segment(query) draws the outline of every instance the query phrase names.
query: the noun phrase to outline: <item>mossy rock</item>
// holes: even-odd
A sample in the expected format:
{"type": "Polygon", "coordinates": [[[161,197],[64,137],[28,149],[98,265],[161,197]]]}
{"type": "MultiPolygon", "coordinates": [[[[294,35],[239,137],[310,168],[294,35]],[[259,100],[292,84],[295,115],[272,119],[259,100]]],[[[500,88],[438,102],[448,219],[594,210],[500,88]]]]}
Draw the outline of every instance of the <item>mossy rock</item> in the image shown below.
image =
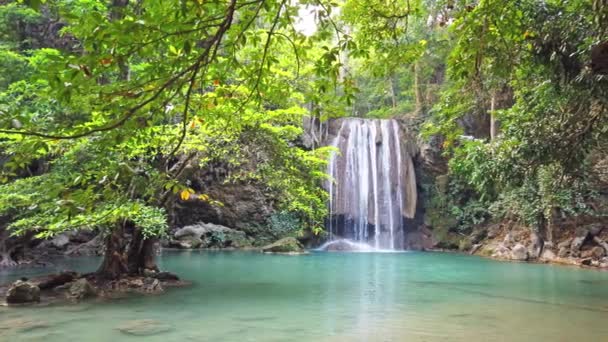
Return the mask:
{"type": "Polygon", "coordinates": [[[305,251],[303,246],[296,238],[292,237],[288,237],[279,240],[269,245],[262,247],[262,251],[266,253],[304,253],[305,251]]]}

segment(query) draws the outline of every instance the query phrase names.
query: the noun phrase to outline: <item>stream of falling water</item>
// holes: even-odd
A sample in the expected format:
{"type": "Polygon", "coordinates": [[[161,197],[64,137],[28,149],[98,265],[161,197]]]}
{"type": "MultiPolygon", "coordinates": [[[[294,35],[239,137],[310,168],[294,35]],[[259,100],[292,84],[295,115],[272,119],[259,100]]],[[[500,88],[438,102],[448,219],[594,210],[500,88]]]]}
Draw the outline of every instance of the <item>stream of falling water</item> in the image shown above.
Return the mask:
{"type": "Polygon", "coordinates": [[[371,245],[376,249],[393,250],[403,248],[404,232],[404,218],[414,218],[417,197],[415,174],[411,155],[401,145],[402,139],[397,121],[369,119],[348,118],[342,120],[339,130],[330,143],[340,152],[334,152],[329,160],[328,171],[332,178],[327,185],[329,196],[328,207],[330,214],[327,226],[331,240],[346,239],[371,245]]]}

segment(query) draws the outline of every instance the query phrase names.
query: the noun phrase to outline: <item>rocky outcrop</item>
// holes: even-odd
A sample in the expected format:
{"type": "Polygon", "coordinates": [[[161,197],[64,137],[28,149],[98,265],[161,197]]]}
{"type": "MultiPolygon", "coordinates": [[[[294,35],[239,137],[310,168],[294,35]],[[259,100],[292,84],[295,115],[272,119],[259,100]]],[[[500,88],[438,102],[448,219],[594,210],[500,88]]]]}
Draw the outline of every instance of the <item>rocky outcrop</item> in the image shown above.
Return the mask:
{"type": "Polygon", "coordinates": [[[40,300],[40,288],[34,284],[30,282],[26,281],[18,280],[10,286],[6,294],[6,302],[9,304],[21,304],[39,302],[40,300]]]}
{"type": "Polygon", "coordinates": [[[304,248],[300,242],[296,238],[292,237],[288,237],[279,240],[269,245],[262,247],[262,251],[266,253],[276,253],[297,254],[305,252],[304,248]]]}
{"type": "Polygon", "coordinates": [[[168,247],[182,248],[186,249],[201,248],[245,248],[251,246],[251,242],[244,232],[233,229],[223,226],[210,223],[198,223],[198,224],[186,226],[179,229],[173,234],[173,239],[166,243],[168,247]]]}

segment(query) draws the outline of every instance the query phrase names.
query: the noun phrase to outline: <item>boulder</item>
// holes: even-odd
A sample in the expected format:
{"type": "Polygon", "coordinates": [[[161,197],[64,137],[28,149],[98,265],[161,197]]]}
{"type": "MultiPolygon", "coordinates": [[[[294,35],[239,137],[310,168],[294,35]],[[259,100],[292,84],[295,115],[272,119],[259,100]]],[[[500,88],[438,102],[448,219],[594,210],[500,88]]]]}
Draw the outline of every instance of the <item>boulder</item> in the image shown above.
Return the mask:
{"type": "Polygon", "coordinates": [[[97,292],[95,288],[90,284],[86,278],[81,278],[71,283],[67,293],[68,298],[78,300],[97,296],[97,292]]]}
{"type": "Polygon", "coordinates": [[[492,254],[492,257],[502,259],[506,259],[510,258],[511,250],[501,243],[495,248],[492,254]]]}
{"type": "Polygon", "coordinates": [[[567,247],[560,247],[558,251],[558,257],[563,258],[567,257],[569,255],[570,251],[571,250],[567,247]]]}
{"type": "Polygon", "coordinates": [[[326,243],[318,249],[322,251],[335,252],[347,252],[366,251],[373,250],[371,246],[365,244],[359,243],[344,239],[340,239],[338,240],[334,240],[326,243]]]}
{"type": "Polygon", "coordinates": [[[249,247],[251,244],[244,232],[229,228],[224,226],[208,223],[200,223],[183,227],[177,230],[174,234],[174,239],[170,245],[180,248],[225,248],[229,247],[238,248],[249,247]]]}
{"type": "Polygon", "coordinates": [[[528,250],[525,246],[519,243],[515,245],[511,251],[511,259],[513,260],[520,261],[524,261],[528,260],[529,257],[528,250]]]}
{"type": "Polygon", "coordinates": [[[18,280],[10,286],[7,292],[6,297],[6,302],[9,304],[18,304],[27,303],[40,302],[40,288],[34,284],[30,282],[26,281],[18,280]]]}
{"type": "Polygon", "coordinates": [[[262,251],[266,253],[304,253],[304,248],[298,240],[293,237],[288,237],[279,240],[269,245],[262,247],[262,251]]]}
{"type": "Polygon", "coordinates": [[[54,237],[50,242],[50,243],[54,248],[62,250],[66,248],[66,246],[70,243],[70,239],[67,233],[63,233],[54,237]]]}
{"type": "Polygon", "coordinates": [[[547,261],[553,261],[556,259],[556,255],[555,254],[551,249],[547,248],[546,247],[543,251],[541,256],[540,259],[547,261]]]}

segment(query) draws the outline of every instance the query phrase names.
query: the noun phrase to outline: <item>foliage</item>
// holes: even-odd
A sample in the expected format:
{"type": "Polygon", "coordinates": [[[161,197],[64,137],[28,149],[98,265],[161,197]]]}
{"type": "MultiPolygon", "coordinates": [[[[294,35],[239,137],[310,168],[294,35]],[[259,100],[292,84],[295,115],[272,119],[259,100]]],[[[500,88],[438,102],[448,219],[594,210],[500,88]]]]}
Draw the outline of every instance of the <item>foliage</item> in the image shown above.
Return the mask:
{"type": "Polygon", "coordinates": [[[606,23],[593,19],[605,13],[606,7],[592,7],[589,2],[521,1],[518,6],[506,7],[497,1],[481,1],[473,6],[457,6],[451,11],[453,34],[457,40],[448,60],[448,80],[440,102],[435,106],[432,116],[426,125],[426,135],[441,134],[445,140],[445,154],[450,157],[450,172],[452,177],[463,180],[466,190],[451,189],[467,198],[468,202],[460,207],[463,212],[475,213],[476,201],[490,205],[492,217],[518,220],[535,229],[543,228],[557,210],[564,217],[594,214],[592,204],[597,197],[589,179],[591,167],[589,157],[592,152],[605,145],[607,128],[606,76],[592,73],[588,67],[591,49],[605,37],[606,23]],[[489,135],[481,135],[467,127],[467,122],[479,126],[480,118],[492,115],[500,124],[500,135],[489,142],[489,135]]]}
{"type": "Polygon", "coordinates": [[[300,221],[297,216],[289,212],[281,211],[274,214],[270,216],[269,221],[269,226],[270,230],[275,237],[276,238],[281,238],[292,235],[302,230],[302,226],[300,221]]]}

